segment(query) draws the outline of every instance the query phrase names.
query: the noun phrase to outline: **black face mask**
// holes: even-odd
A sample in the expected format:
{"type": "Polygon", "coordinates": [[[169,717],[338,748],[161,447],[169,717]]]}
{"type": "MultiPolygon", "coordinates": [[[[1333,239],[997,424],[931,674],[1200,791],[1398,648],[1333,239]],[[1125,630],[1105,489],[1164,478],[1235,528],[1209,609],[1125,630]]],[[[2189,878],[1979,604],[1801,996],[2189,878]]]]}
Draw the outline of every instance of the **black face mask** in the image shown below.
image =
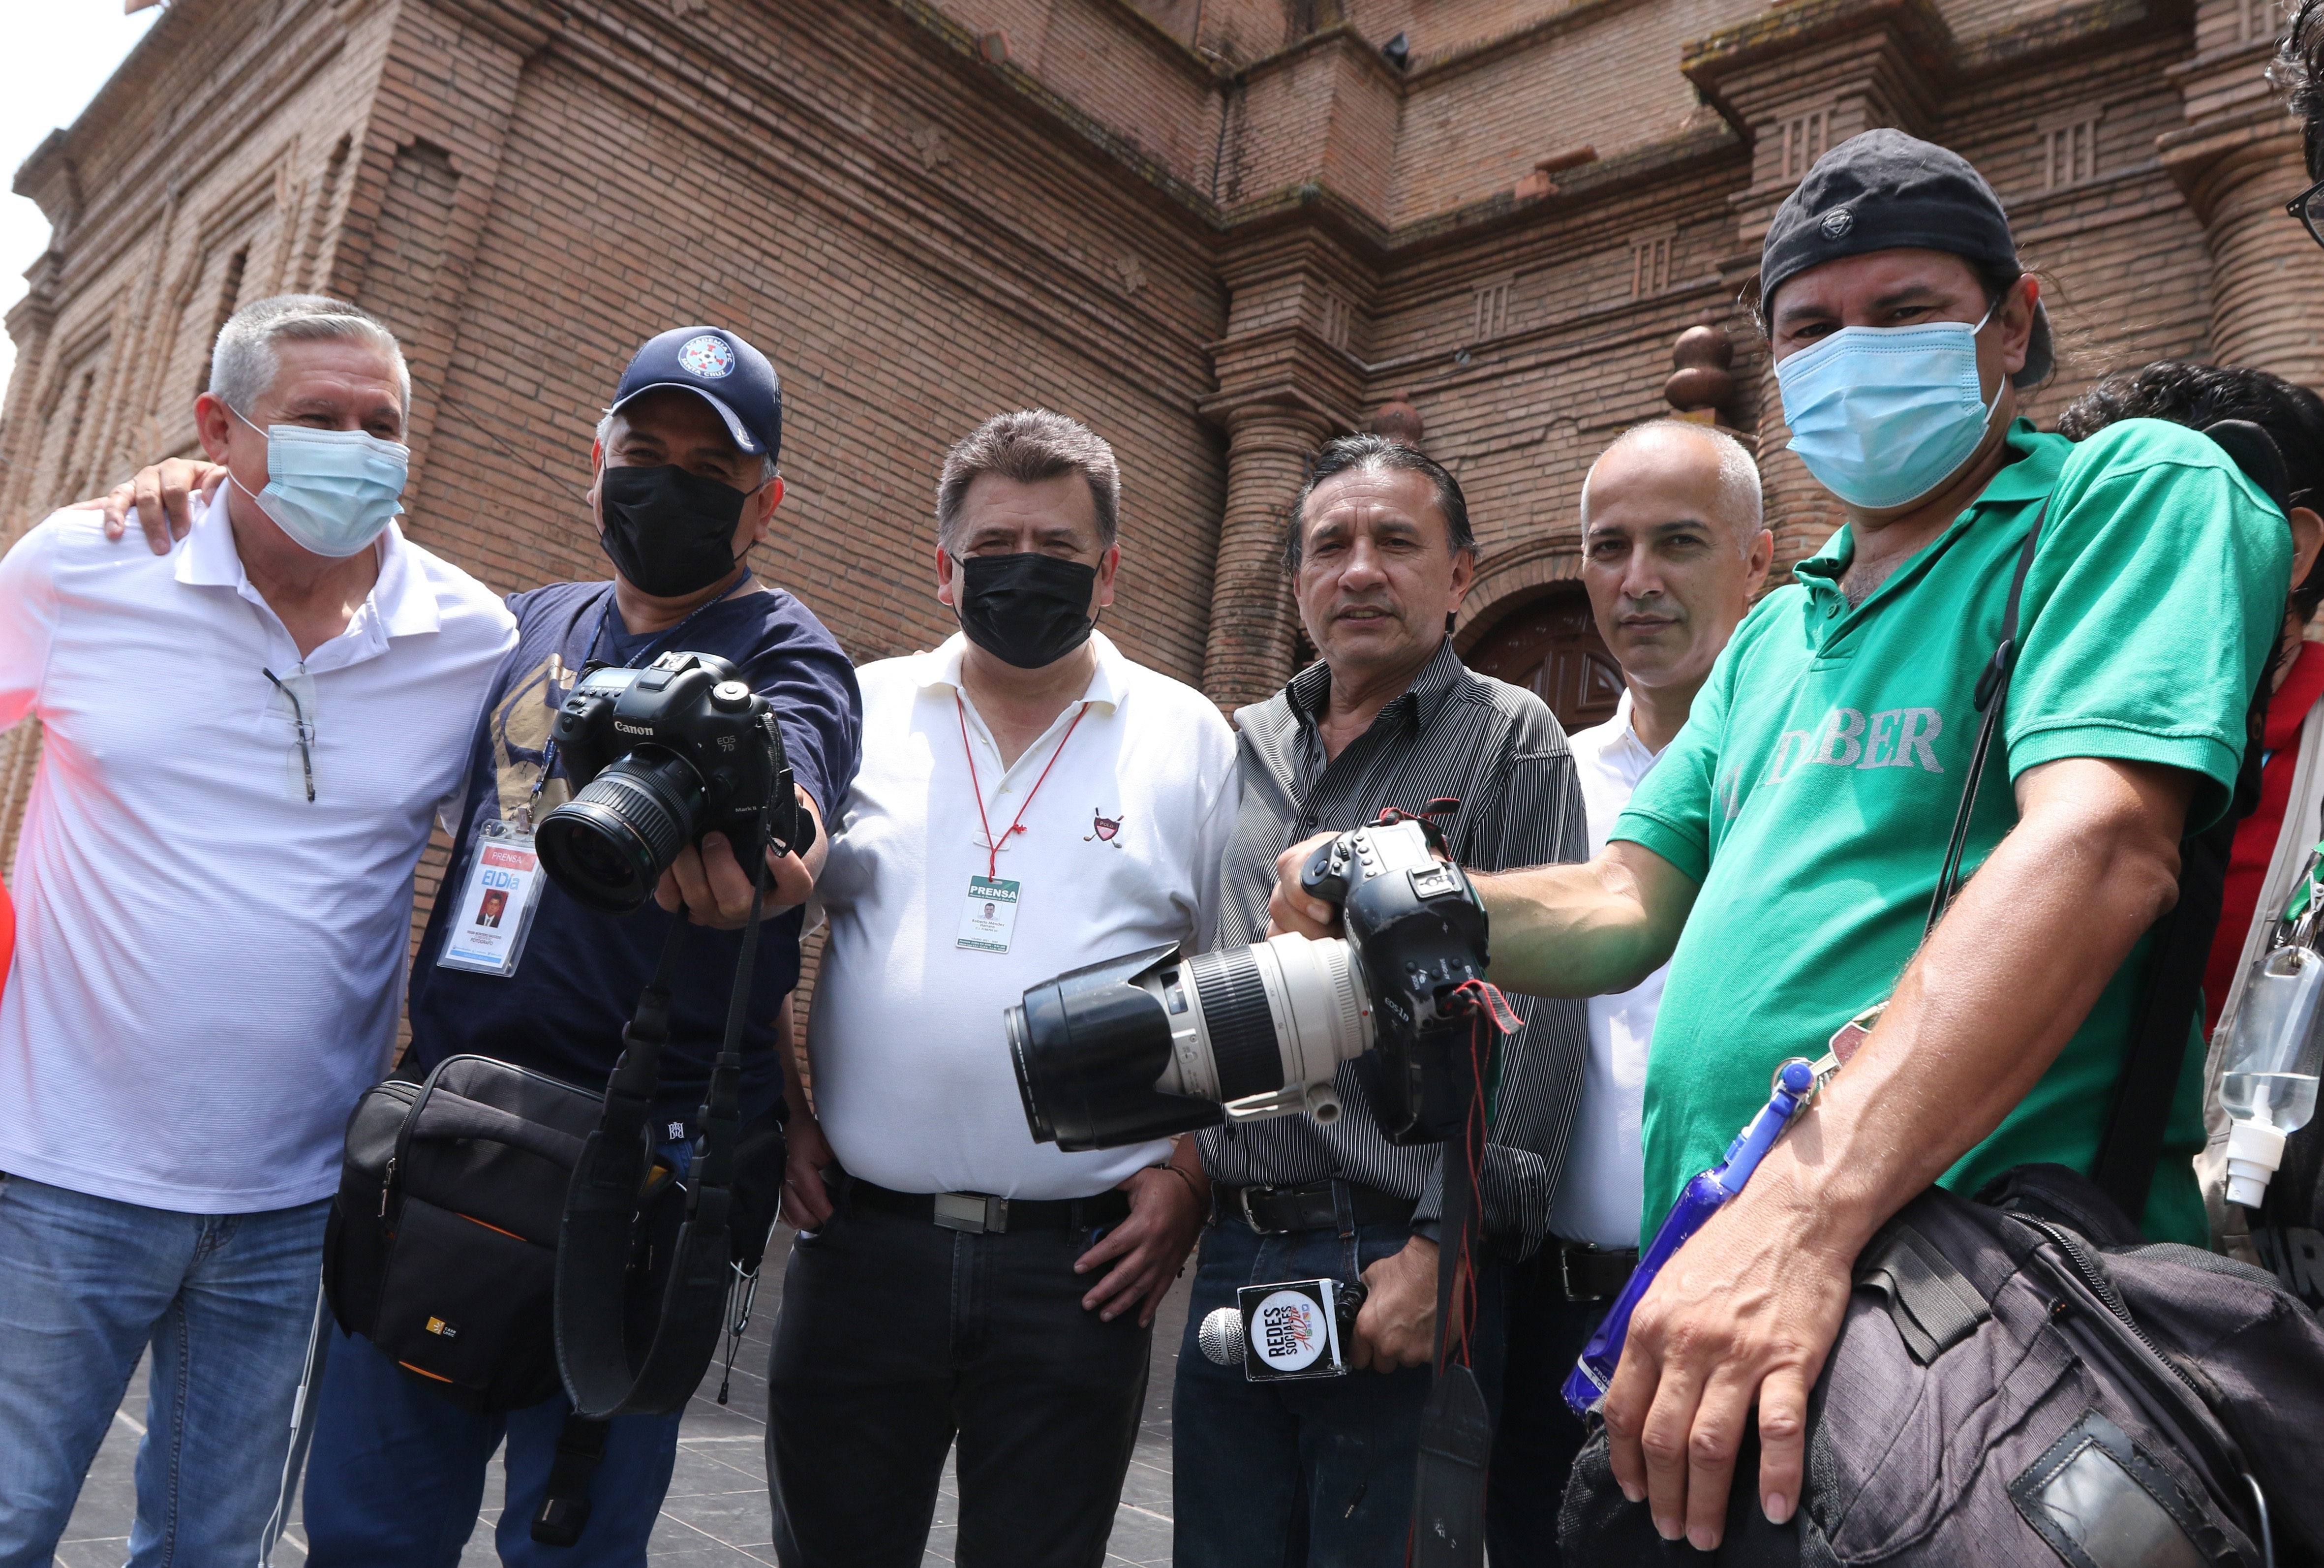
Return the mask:
{"type": "Polygon", "coordinates": [[[1036,553],[972,557],[959,563],[958,614],[964,634],[977,646],[1013,667],[1030,669],[1052,664],[1082,646],[1094,628],[1088,611],[1097,577],[1096,567],[1036,553]]]}
{"type": "Polygon", "coordinates": [[[606,467],[601,474],[602,547],[624,578],[646,595],[666,598],[683,597],[708,587],[733,570],[733,540],[749,493],[669,465],[640,467],[606,467]]]}

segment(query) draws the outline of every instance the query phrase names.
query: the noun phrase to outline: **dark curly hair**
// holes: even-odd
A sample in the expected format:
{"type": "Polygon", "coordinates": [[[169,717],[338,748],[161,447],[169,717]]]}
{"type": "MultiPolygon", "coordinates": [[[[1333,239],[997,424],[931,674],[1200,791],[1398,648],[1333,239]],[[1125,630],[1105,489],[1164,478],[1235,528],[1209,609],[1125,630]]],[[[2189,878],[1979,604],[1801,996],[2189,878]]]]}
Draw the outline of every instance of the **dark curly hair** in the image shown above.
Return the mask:
{"type": "MultiPolygon", "coordinates": [[[[2287,504],[2324,511],[2324,397],[2262,370],[2163,361],[2107,377],[2064,410],[2059,420],[2059,432],[2078,442],[2124,419],[2150,418],[2199,429],[2222,420],[2242,420],[2260,427],[2273,439],[2286,470],[2287,504]]],[[[2324,557],[2292,593],[2292,601],[2303,619],[2312,616],[2324,598],[2324,557]]],[[[2324,7],[2324,0],[2307,0],[2310,6],[2324,7]]]]}
{"type": "Polygon", "coordinates": [[[2303,122],[2305,160],[2310,180],[2324,180],[2324,0],[2301,0],[2269,70],[2269,79],[2287,92],[2291,111],[2303,122]]]}
{"type": "Polygon", "coordinates": [[[1290,509],[1283,555],[1286,573],[1296,576],[1304,556],[1305,508],[1316,489],[1328,479],[1351,470],[1408,471],[1423,475],[1432,484],[1447,526],[1448,542],[1452,553],[1478,550],[1462,489],[1457,480],[1443,466],[1416,447],[1385,436],[1367,432],[1339,437],[1325,443],[1311,463],[1304,483],[1290,509]]]}

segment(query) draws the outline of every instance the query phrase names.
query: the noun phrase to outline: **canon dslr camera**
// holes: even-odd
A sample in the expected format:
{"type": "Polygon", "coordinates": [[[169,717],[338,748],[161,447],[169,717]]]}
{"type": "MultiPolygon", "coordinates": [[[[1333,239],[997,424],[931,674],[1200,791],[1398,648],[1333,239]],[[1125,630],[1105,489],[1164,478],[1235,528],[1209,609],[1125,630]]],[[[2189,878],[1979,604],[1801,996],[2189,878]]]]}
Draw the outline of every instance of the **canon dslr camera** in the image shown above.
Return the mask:
{"type": "Polygon", "coordinates": [[[714,831],[724,835],[746,876],[763,865],[766,850],[806,849],[813,833],[813,817],[798,809],[790,771],[772,710],[724,659],[699,653],[669,651],[644,669],[588,664],[555,718],[551,734],[576,793],[538,824],[537,847],[545,869],[567,895],[594,910],[620,916],[640,909],[682,848],[714,831]]]}
{"type": "Polygon", "coordinates": [[[1437,857],[1442,839],[1428,822],[1394,811],[1321,847],[1302,873],[1308,892],[1342,907],[1347,939],[1312,940],[1286,934],[1250,946],[1184,957],[1175,945],[1077,970],[1031,988],[1006,1014],[1006,1028],[1032,1137],[1073,1150],[1123,1146],[1197,1128],[1305,1111],[1326,1124],[1342,1113],[1333,1081],[1340,1062],[1354,1059],[1365,1098],[1382,1131],[1395,1143],[1437,1142],[1458,1133],[1474,1082],[1468,1053],[1475,992],[1488,967],[1487,918],[1462,869],[1437,857]]]}

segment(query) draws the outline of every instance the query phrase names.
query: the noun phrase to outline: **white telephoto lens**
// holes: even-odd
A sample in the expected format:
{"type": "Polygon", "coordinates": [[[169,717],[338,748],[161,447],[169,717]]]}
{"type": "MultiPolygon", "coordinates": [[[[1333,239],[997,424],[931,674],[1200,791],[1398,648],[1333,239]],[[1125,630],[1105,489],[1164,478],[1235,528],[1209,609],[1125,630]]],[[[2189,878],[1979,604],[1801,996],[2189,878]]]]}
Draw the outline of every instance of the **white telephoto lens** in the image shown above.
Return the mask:
{"type": "Polygon", "coordinates": [[[1240,1307],[1229,1305],[1217,1308],[1204,1317],[1198,1331],[1198,1343],[1205,1357],[1219,1366],[1239,1365],[1244,1360],[1246,1338],[1240,1307]]]}

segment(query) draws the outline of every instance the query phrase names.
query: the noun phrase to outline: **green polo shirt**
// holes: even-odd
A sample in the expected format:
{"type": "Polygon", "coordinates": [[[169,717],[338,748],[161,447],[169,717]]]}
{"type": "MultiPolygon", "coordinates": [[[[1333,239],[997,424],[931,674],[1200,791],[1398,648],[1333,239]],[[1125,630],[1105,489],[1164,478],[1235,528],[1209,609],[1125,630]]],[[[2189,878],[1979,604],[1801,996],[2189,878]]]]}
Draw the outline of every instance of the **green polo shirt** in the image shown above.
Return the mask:
{"type": "MultiPolygon", "coordinates": [[[[2016,457],[1948,530],[1852,610],[1838,584],[1853,548],[1846,528],[1746,618],[1697,697],[1688,724],[1642,783],[1610,835],[1652,849],[1701,885],[1672,964],[1653,1038],[1643,1109],[1646,1234],[1650,1236],[1685,1181],[1713,1163],[1766,1098],[1773,1069],[1787,1056],[1821,1055],[1834,1029],[1892,991],[1919,943],[1978,724],[1971,693],[1996,645],[2015,561],[2044,495],[2052,501],[2022,599],[2020,648],[2003,724],[2009,777],[2059,758],[2092,757],[2164,764],[2200,775],[2189,827],[2207,826],[2227,808],[2241,757],[2246,706],[2282,618],[2290,566],[2286,522],[2216,446],[2196,431],[2134,419],[2077,445],[2019,421],[2006,438],[2016,457]]],[[[2050,1070],[2000,1126],[1941,1178],[1965,1193],[2014,1165],[2043,1160],[2091,1168],[2129,1038],[2147,944],[2143,938],[2050,1070]]],[[[2203,1242],[2204,1212],[2187,1158],[2202,1147],[2200,1044],[2190,1048],[2144,1224],[2150,1237],[2203,1242]]],[[[1980,793],[1964,864],[1973,870],[2017,819],[2013,796],[1996,776],[1980,793]]]]}

